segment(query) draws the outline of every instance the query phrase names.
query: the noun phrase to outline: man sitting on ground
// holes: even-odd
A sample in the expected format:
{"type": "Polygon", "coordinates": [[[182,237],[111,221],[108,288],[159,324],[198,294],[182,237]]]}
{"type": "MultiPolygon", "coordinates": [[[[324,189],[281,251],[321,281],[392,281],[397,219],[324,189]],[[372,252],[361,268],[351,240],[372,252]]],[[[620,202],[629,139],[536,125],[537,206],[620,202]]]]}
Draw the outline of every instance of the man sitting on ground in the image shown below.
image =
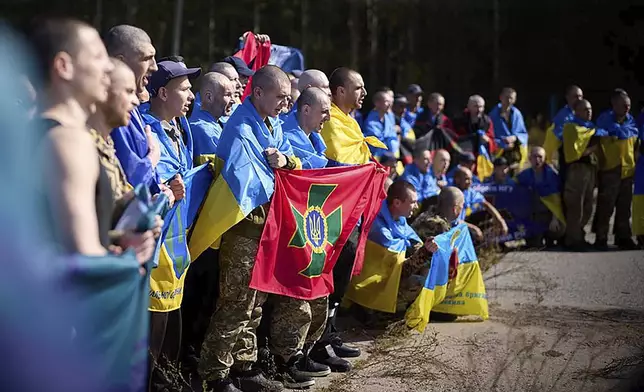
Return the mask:
{"type": "Polygon", "coordinates": [[[407,220],[417,207],[417,193],[411,184],[403,180],[398,180],[392,184],[370,231],[365,251],[365,262],[361,274],[352,280],[352,284],[347,295],[350,300],[366,308],[390,313],[403,312],[415,300],[423,286],[432,254],[437,248],[432,236],[427,238],[424,245],[412,228],[407,224],[407,220]]]}
{"type": "Polygon", "coordinates": [[[457,166],[452,169],[447,175],[448,183],[453,186],[454,182],[454,178],[455,174],[460,168],[464,168],[469,170],[472,174],[472,183],[477,185],[481,183],[479,177],[474,174],[476,167],[476,158],[474,154],[470,152],[465,152],[467,153],[462,154],[458,162],[459,162],[457,166]]]}
{"type": "MultiPolygon", "coordinates": [[[[546,154],[544,148],[536,146],[532,148],[529,159],[530,159],[531,167],[521,172],[517,177],[517,181],[520,185],[525,186],[533,191],[532,215],[532,221],[538,225],[540,224],[548,229],[545,235],[546,245],[549,247],[554,245],[554,241],[563,237],[565,226],[565,219],[562,208],[560,179],[556,170],[546,163],[546,154]]],[[[543,244],[544,235],[540,234],[528,239],[528,246],[533,247],[541,248],[543,244]]]]}
{"type": "Polygon", "coordinates": [[[509,175],[509,165],[507,161],[504,157],[499,157],[494,160],[494,166],[493,175],[485,179],[484,183],[490,184],[501,185],[512,185],[516,183],[509,175]]]}
{"type": "MultiPolygon", "coordinates": [[[[472,181],[472,173],[469,169],[462,167],[458,167],[454,176],[454,185],[462,191],[464,196],[464,206],[458,219],[461,221],[466,221],[476,226],[484,232],[492,230],[496,225],[496,231],[503,235],[507,235],[508,229],[506,222],[499,212],[492,204],[487,201],[481,193],[475,190],[471,189],[472,181]]],[[[478,231],[472,231],[473,238],[478,241],[481,240],[478,231]]]]}

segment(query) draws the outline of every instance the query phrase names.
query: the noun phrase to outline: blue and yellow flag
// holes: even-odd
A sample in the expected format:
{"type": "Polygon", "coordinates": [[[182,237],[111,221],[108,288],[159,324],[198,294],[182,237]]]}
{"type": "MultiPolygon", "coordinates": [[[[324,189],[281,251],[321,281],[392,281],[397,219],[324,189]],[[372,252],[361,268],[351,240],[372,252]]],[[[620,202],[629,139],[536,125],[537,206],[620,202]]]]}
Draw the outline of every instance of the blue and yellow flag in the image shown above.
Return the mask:
{"type": "Polygon", "coordinates": [[[543,147],[546,153],[546,163],[552,163],[555,151],[556,153],[562,145],[563,135],[563,128],[564,124],[570,121],[574,118],[574,112],[567,104],[557,113],[553,119],[551,126],[547,130],[543,147]]]}
{"type": "Polygon", "coordinates": [[[611,110],[601,114],[597,120],[597,127],[603,129],[608,133],[608,137],[602,137],[600,141],[604,159],[600,168],[602,170],[609,170],[621,166],[621,178],[631,178],[635,173],[635,146],[638,136],[638,130],[632,115],[628,114],[621,124],[616,121],[615,113],[611,110]]]}
{"type": "Polygon", "coordinates": [[[378,111],[372,110],[367,116],[363,124],[363,132],[366,137],[374,136],[387,147],[384,149],[370,146],[370,150],[375,157],[379,157],[387,153],[391,154],[397,158],[400,156],[400,143],[395,128],[395,115],[391,112],[385,113],[381,122],[378,111]]]}
{"type": "Polygon", "coordinates": [[[279,119],[269,117],[270,129],[257,112],[250,99],[246,99],[235,111],[227,122],[221,135],[217,149],[217,158],[224,162],[221,172],[210,188],[191,234],[189,246],[192,257],[196,258],[211,246],[218,247],[217,242],[224,233],[244,218],[255,208],[268,203],[274,191],[275,175],[266,158],[264,151],[270,147],[278,149],[282,154],[295,159],[300,166],[299,159],[294,158],[293,150],[288,140],[284,137],[279,119]]]}
{"type": "Polygon", "coordinates": [[[331,116],[330,120],[326,122],[322,129],[321,134],[327,147],[326,154],[330,166],[339,166],[363,164],[369,162],[371,155],[370,146],[379,148],[386,149],[386,145],[373,136],[364,136],[358,122],[353,118],[340,110],[336,105],[332,103],[330,112],[331,116]]]}
{"type": "MultiPolygon", "coordinates": [[[[491,157],[486,146],[482,143],[479,143],[476,168],[477,175],[480,179],[484,179],[492,176],[494,169],[494,165],[491,157]]],[[[485,131],[479,130],[479,135],[485,135],[485,131]]]]}
{"type": "Polygon", "coordinates": [[[565,216],[563,212],[563,207],[561,195],[561,181],[557,172],[550,165],[546,164],[540,180],[537,180],[536,174],[533,168],[526,169],[517,175],[517,182],[521,185],[526,187],[538,193],[542,202],[560,222],[565,223],[565,216]]]}
{"type": "Polygon", "coordinates": [[[394,220],[385,199],[382,203],[380,211],[371,228],[365,248],[365,258],[361,273],[353,279],[347,293],[348,299],[364,307],[380,311],[392,313],[396,312],[397,299],[403,264],[405,260],[406,250],[412,246],[412,242],[422,242],[418,236],[408,224],[404,217],[394,220]]]}
{"type": "Polygon", "coordinates": [[[440,249],[432,257],[430,270],[421,293],[407,311],[405,318],[408,326],[422,332],[425,328],[429,321],[430,312],[434,311],[456,315],[476,315],[485,320],[489,317],[488,310],[487,296],[481,271],[467,225],[462,223],[458,225],[449,231],[438,236],[434,239],[440,249]],[[449,266],[457,265],[455,269],[449,266]]]}
{"type": "Polygon", "coordinates": [[[635,172],[634,186],[632,206],[632,230],[634,235],[639,236],[644,236],[644,155],[640,155],[637,161],[635,172]]]}
{"type": "Polygon", "coordinates": [[[587,148],[593,136],[599,136],[597,137],[608,136],[605,130],[598,128],[590,121],[585,121],[577,117],[575,117],[563,126],[563,149],[566,163],[571,163],[580,159],[587,148]]]}

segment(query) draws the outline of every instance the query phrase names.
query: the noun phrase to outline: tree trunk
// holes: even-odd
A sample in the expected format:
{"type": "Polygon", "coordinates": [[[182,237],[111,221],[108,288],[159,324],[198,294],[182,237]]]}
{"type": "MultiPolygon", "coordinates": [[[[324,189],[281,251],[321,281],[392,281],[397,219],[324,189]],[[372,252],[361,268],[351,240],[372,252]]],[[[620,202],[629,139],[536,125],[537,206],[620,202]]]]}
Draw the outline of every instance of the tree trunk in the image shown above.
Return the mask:
{"type": "Polygon", "coordinates": [[[95,15],[93,23],[94,27],[99,31],[102,31],[103,13],[103,1],[101,0],[96,0],[96,6],[95,15]]]}
{"type": "Polygon", "coordinates": [[[183,18],[183,10],[184,4],[183,0],[175,0],[175,11],[173,23],[173,31],[172,46],[171,53],[174,55],[179,55],[180,51],[181,41],[181,34],[183,18]]]}
{"type": "Polygon", "coordinates": [[[136,24],[136,16],[138,12],[138,0],[131,0],[126,2],[126,19],[127,23],[132,25],[136,24]]]}
{"type": "Polygon", "coordinates": [[[350,46],[351,50],[350,55],[350,67],[353,69],[358,69],[359,50],[360,38],[360,33],[358,25],[359,14],[358,9],[358,0],[348,0],[349,2],[350,10],[349,14],[348,25],[350,32],[350,46]]]}
{"type": "Polygon", "coordinates": [[[215,0],[209,0],[209,10],[208,33],[208,61],[212,61],[215,56],[215,41],[216,37],[215,12],[216,7],[215,4],[215,0]]]}
{"type": "Polygon", "coordinates": [[[255,0],[253,4],[253,16],[254,26],[253,30],[256,34],[260,33],[261,29],[261,15],[262,1],[258,0],[255,0]]]}
{"type": "Polygon", "coordinates": [[[308,56],[308,39],[307,34],[309,27],[308,28],[309,22],[308,14],[309,12],[309,0],[301,0],[301,26],[300,39],[301,37],[300,46],[305,62],[308,56]]]}
{"type": "Polygon", "coordinates": [[[377,80],[377,67],[379,62],[377,57],[378,51],[378,27],[377,0],[367,0],[367,19],[370,41],[369,59],[370,63],[369,72],[369,79],[370,83],[375,83],[377,80]]]}

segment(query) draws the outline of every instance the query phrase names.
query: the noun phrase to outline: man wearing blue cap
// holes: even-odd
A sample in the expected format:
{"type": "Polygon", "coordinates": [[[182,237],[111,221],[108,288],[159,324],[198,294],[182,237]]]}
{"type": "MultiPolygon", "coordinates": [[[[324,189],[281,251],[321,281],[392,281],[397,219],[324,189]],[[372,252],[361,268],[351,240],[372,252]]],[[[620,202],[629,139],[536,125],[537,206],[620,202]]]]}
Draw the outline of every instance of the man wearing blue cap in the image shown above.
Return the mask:
{"type": "Polygon", "coordinates": [[[248,83],[250,77],[254,75],[255,72],[249,68],[247,64],[240,57],[230,56],[223,59],[223,62],[230,64],[233,66],[239,75],[239,79],[242,85],[242,91],[245,90],[248,83]]]}
{"type": "MultiPolygon", "coordinates": [[[[201,68],[189,68],[182,62],[167,60],[158,62],[158,70],[151,75],[147,88],[150,94],[150,103],[141,109],[144,122],[151,127],[153,134],[160,144],[161,156],[157,170],[159,180],[169,186],[181,212],[185,211],[182,201],[186,196],[186,187],[182,178],[193,166],[193,144],[189,126],[185,116],[194,98],[191,88],[190,80],[200,76],[201,68]]],[[[153,270],[150,277],[150,352],[153,358],[151,383],[154,389],[162,390],[169,385],[169,381],[162,370],[156,372],[157,362],[174,362],[178,359],[181,343],[181,332],[182,320],[180,307],[187,267],[184,261],[188,261],[187,248],[184,223],[179,212],[166,224],[170,225],[164,241],[167,257],[160,257],[158,267],[153,270]]]]}
{"type": "Polygon", "coordinates": [[[412,128],[415,124],[416,117],[425,109],[421,108],[423,89],[417,84],[412,84],[408,86],[406,93],[407,104],[407,108],[404,113],[403,117],[410,125],[412,128]]]}
{"type": "Polygon", "coordinates": [[[460,157],[458,165],[451,170],[447,175],[448,184],[453,185],[454,183],[454,177],[459,168],[466,168],[472,172],[472,176],[471,180],[473,185],[477,185],[481,183],[479,177],[473,174],[475,170],[476,164],[476,158],[473,153],[469,152],[465,152],[460,157]]]}

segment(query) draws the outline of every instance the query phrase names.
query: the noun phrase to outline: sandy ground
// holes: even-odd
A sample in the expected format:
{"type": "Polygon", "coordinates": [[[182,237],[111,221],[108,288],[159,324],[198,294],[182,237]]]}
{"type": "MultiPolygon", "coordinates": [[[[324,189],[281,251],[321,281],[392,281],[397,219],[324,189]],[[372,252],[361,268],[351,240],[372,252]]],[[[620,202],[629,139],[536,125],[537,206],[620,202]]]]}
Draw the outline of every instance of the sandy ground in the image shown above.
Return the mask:
{"type": "Polygon", "coordinates": [[[639,377],[644,371],[644,252],[571,253],[543,252],[511,252],[484,274],[490,307],[490,319],[484,322],[462,320],[452,323],[432,323],[423,334],[413,333],[406,337],[382,338],[382,332],[366,331],[356,328],[350,336],[364,349],[363,357],[354,362],[355,370],[347,375],[334,375],[318,381],[315,390],[320,391],[549,391],[644,391],[644,383],[639,377]]]}

